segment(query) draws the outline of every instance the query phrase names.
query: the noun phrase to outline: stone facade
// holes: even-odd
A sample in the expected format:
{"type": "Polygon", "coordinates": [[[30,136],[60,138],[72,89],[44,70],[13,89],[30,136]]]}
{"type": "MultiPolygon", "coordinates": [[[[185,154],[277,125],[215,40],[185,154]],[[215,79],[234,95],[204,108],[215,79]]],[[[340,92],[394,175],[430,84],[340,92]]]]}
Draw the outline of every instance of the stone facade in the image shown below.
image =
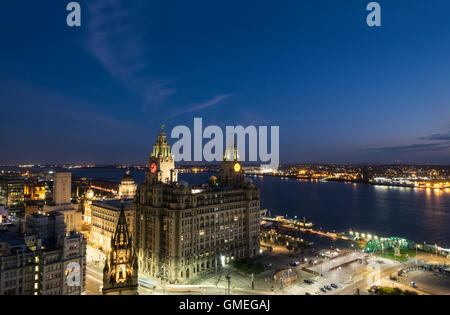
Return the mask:
{"type": "Polygon", "coordinates": [[[54,174],[53,193],[53,201],[44,205],[43,211],[48,214],[56,211],[64,215],[64,219],[66,226],[67,233],[69,234],[73,232],[81,232],[81,226],[82,214],[77,205],[71,203],[71,172],[62,172],[54,174]]]}
{"type": "Polygon", "coordinates": [[[62,214],[55,212],[49,215],[35,214],[28,216],[25,225],[25,231],[21,231],[15,225],[3,226],[0,232],[0,295],[79,295],[84,293],[85,289],[86,265],[86,241],[82,234],[74,233],[66,236],[64,218],[62,214]]]}
{"type": "MultiPolygon", "coordinates": [[[[122,206],[119,200],[113,200],[104,202],[94,201],[89,205],[91,218],[92,222],[89,240],[94,246],[103,249],[101,250],[108,253],[111,248],[111,242],[119,219],[120,211],[122,206]]],[[[126,200],[123,205],[124,205],[125,216],[128,224],[128,230],[131,237],[133,237],[135,221],[135,209],[132,200],[126,200]]]]}
{"type": "Polygon", "coordinates": [[[202,186],[194,187],[184,182],[176,182],[170,174],[176,174],[175,170],[164,168],[173,164],[163,164],[164,169],[159,173],[161,164],[157,164],[157,169],[152,169],[151,162],[161,156],[160,152],[171,152],[164,135],[160,133],[154,147],[145,181],[140,185],[136,198],[136,225],[135,236],[140,272],[167,280],[172,283],[188,282],[205,273],[216,271],[224,265],[240,259],[252,257],[259,253],[260,212],[260,193],[251,180],[244,177],[243,171],[236,154],[234,159],[224,159],[219,179],[213,177],[202,186]]]}

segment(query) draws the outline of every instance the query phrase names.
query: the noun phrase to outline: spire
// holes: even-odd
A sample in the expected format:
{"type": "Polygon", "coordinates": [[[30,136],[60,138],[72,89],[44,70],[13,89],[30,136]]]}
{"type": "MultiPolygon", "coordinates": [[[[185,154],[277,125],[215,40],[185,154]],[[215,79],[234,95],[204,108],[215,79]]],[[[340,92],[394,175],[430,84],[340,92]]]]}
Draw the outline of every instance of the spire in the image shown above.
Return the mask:
{"type": "Polygon", "coordinates": [[[103,272],[104,273],[103,288],[103,293],[107,295],[114,294],[137,294],[138,283],[137,280],[137,274],[138,270],[137,261],[134,251],[133,246],[126,219],[124,207],[124,202],[122,199],[122,203],[116,228],[111,243],[111,250],[107,258],[103,272]]]}
{"type": "Polygon", "coordinates": [[[121,200],[121,208],[117,225],[114,235],[112,239],[112,243],[111,246],[112,250],[117,249],[124,249],[131,248],[132,243],[131,242],[131,238],[128,231],[128,227],[124,210],[124,202],[125,201],[121,200]]]}

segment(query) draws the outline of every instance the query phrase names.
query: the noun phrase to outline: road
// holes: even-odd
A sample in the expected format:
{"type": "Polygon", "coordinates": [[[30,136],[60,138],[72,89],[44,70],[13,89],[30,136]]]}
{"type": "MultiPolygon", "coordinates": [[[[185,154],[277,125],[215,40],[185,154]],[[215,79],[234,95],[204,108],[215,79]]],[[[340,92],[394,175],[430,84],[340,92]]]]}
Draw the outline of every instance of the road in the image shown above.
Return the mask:
{"type": "Polygon", "coordinates": [[[356,290],[359,289],[361,293],[365,294],[372,284],[371,280],[375,281],[375,279],[379,279],[380,281],[384,278],[389,277],[393,273],[398,271],[403,267],[400,265],[396,265],[387,268],[380,271],[380,275],[378,278],[376,275],[377,271],[370,271],[361,276],[362,279],[348,286],[336,293],[338,295],[351,295],[355,294],[356,290]]]}
{"type": "Polygon", "coordinates": [[[91,267],[87,266],[86,271],[86,294],[89,295],[97,295],[101,294],[101,287],[103,283],[103,274],[91,267]]]}

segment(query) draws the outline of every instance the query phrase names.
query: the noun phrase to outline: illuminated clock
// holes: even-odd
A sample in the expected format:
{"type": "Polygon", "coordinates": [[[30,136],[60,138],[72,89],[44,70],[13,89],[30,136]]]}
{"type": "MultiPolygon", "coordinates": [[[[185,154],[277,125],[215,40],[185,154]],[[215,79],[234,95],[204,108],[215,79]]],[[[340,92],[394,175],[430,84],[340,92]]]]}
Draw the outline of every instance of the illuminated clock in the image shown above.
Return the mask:
{"type": "Polygon", "coordinates": [[[241,168],[241,165],[239,163],[235,163],[234,166],[234,170],[236,173],[240,172],[241,168]]]}
{"type": "Polygon", "coordinates": [[[155,174],[154,173],[156,172],[157,168],[156,164],[155,163],[151,163],[150,168],[151,173],[155,174]]]}

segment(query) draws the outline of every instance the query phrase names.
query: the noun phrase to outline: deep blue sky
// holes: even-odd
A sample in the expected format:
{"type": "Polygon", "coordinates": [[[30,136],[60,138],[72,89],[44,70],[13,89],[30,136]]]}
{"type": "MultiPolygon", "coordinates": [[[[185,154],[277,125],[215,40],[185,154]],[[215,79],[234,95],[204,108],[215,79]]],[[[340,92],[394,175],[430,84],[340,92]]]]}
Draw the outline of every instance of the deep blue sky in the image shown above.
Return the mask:
{"type": "Polygon", "coordinates": [[[168,1],[94,0],[79,1],[82,8],[82,28],[69,28],[66,24],[66,6],[69,0],[7,1],[0,5],[0,163],[57,163],[61,162],[128,163],[145,163],[161,123],[165,123],[169,132],[177,124],[193,125],[193,117],[203,117],[204,125],[280,125],[280,162],[385,162],[450,163],[450,2],[446,0],[379,0],[382,8],[382,28],[369,28],[365,21],[367,0],[225,0],[168,1]]]}

